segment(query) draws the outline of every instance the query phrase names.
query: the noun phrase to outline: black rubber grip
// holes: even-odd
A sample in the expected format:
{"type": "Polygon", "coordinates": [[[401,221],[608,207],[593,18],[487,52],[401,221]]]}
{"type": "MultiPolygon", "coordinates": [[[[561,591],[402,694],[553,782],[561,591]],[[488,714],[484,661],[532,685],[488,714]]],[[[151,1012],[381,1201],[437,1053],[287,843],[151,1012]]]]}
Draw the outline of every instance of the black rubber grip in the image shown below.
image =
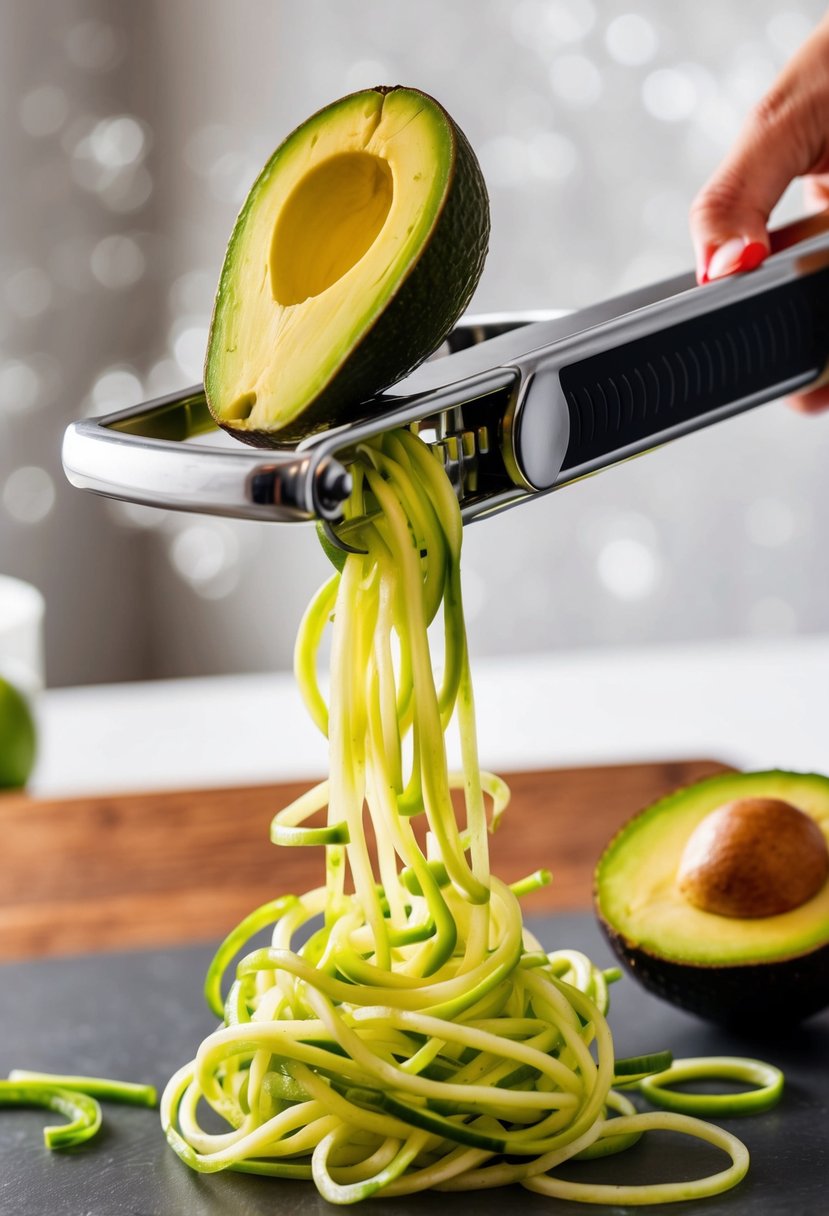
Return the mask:
{"type": "Polygon", "coordinates": [[[829,359],[829,268],[807,277],[655,333],[565,367],[560,371],[560,382],[569,409],[571,429],[563,470],[592,462],[697,419],[750,398],[774,399],[792,379],[813,378],[829,359]]]}

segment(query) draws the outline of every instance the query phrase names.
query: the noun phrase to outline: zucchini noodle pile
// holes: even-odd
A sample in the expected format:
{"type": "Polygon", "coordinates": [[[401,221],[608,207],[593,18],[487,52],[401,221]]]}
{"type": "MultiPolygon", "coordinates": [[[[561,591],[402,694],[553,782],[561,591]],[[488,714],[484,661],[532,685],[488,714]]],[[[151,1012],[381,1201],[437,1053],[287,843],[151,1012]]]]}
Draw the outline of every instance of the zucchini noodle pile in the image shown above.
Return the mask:
{"type": "Polygon", "coordinates": [[[162,1121],[172,1149],[195,1171],[233,1170],[314,1181],[323,1197],[335,1204],[425,1190],[471,1190],[517,1183],[544,1194],[595,1203],[642,1204],[713,1195],[738,1183],[748,1167],[748,1153],[737,1138],[696,1118],[661,1111],[641,1114],[615,1086],[663,1069],[670,1060],[616,1062],[608,1022],[608,974],[574,951],[546,953],[523,926],[518,898],[550,878],[542,871],[510,886],[490,874],[487,835],[507,807],[508,787],[479,768],[460,580],[461,517],[451,484],[426,445],[405,430],[359,449],[353,467],[354,491],[347,507],[349,538],[365,552],[352,554],[313,599],[299,630],[295,668],[309,712],[330,741],[330,778],[274,817],[271,839],[280,846],[325,846],[325,886],[300,896],[284,896],[252,912],[223,943],[206,977],[205,996],[222,1023],[167,1085],[161,1104],[162,1121]],[[673,1130],[711,1142],[731,1157],[723,1171],[697,1181],[621,1187],[563,1180],[555,1175],[561,1163],[619,1152],[651,1129],[673,1130]],[[329,620],[333,622],[329,705],[318,682],[318,652],[329,620]],[[244,954],[224,999],[221,979],[235,956],[262,928],[271,927],[270,945],[244,954]],[[443,675],[436,685],[426,629],[443,613],[443,675]],[[448,772],[444,734],[454,719],[460,734],[462,773],[448,772]],[[227,1122],[227,1131],[208,1132],[199,1120],[202,1101],[227,1122]],[[451,790],[463,790],[462,827],[453,805],[451,790]]]}

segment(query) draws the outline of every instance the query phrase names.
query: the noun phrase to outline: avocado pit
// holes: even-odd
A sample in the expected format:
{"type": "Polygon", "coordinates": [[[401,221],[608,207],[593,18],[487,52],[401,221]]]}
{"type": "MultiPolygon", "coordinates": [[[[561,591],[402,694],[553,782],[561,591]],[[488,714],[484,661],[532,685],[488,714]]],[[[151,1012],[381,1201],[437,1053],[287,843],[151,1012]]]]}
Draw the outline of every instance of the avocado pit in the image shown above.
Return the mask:
{"type": "Polygon", "coordinates": [[[818,893],[829,875],[829,850],[824,836],[814,819],[786,801],[775,798],[740,798],[712,810],[694,829],[683,851],[677,876],[678,886],[684,897],[702,911],[732,918],[761,918],[779,915],[799,908],[818,893]]]}

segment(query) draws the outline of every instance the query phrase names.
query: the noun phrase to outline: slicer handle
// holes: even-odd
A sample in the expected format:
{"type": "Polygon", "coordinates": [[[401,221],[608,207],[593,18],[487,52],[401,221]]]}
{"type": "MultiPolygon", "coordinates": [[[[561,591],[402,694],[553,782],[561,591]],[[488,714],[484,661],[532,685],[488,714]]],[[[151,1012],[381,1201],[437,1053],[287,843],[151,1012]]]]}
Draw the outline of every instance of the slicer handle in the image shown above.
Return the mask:
{"type": "Polygon", "coordinates": [[[559,369],[560,383],[569,414],[570,436],[559,482],[568,481],[726,417],[812,384],[821,376],[829,360],[829,270],[825,269],[588,357],[559,369]]]}

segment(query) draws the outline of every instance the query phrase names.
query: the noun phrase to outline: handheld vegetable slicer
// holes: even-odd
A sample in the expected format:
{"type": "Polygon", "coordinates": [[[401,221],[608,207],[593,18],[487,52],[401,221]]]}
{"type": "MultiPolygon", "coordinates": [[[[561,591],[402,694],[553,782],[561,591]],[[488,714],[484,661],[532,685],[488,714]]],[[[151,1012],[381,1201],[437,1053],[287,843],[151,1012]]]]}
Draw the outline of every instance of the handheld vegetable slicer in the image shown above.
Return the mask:
{"type": "Polygon", "coordinates": [[[775,232],[772,254],[758,270],[699,287],[689,273],[556,319],[533,319],[527,314],[466,319],[455,329],[439,353],[397,384],[363,405],[358,420],[275,449],[251,449],[223,435],[211,417],[202,386],[69,426],[64,439],[63,466],[72,485],[108,496],[157,507],[279,522],[336,521],[350,490],[349,462],[358,444],[393,428],[411,426],[428,442],[455,484],[465,522],[505,510],[721,419],[820,381],[829,361],[829,212],[775,232]]]}

